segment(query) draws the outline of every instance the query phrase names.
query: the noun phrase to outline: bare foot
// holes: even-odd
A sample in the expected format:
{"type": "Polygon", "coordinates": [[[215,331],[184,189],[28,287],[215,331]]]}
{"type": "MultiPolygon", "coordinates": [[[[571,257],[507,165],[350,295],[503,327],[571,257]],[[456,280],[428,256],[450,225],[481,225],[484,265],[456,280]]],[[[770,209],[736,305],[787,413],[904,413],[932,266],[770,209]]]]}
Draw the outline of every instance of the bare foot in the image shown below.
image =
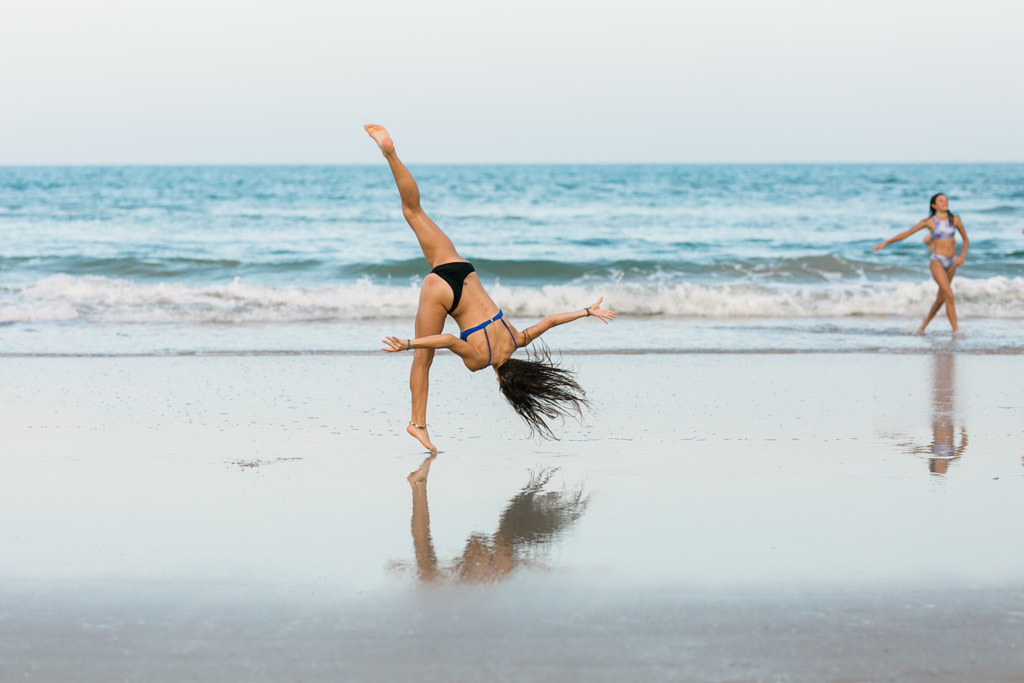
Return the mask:
{"type": "Polygon", "coordinates": [[[421,443],[428,450],[436,454],[437,450],[430,440],[426,425],[421,426],[411,422],[407,427],[407,432],[421,443]]]}
{"type": "Polygon", "coordinates": [[[961,339],[965,338],[965,334],[963,331],[959,330],[955,330],[952,334],[953,339],[961,339]]]}
{"type": "Polygon", "coordinates": [[[918,328],[917,329],[913,334],[917,336],[921,336],[925,334],[925,328],[926,327],[922,326],[918,328]]]}
{"type": "Polygon", "coordinates": [[[416,484],[426,482],[431,462],[437,457],[436,453],[433,453],[426,458],[417,470],[409,474],[407,480],[411,484],[416,484]]]}
{"type": "Polygon", "coordinates": [[[367,132],[375,141],[383,153],[388,154],[394,152],[394,144],[387,131],[383,126],[372,124],[368,124],[363,127],[367,132]]]}

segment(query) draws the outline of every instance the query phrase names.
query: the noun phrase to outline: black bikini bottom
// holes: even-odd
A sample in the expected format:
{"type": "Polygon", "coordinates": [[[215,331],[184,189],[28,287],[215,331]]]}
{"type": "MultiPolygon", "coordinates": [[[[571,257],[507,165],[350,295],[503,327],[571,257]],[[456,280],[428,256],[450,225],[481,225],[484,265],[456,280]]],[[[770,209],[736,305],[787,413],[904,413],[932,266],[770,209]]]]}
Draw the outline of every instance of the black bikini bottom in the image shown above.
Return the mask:
{"type": "Polygon", "coordinates": [[[432,269],[431,273],[435,274],[442,278],[451,288],[453,292],[453,302],[451,308],[447,309],[449,314],[456,309],[460,301],[462,293],[464,281],[469,274],[475,272],[475,268],[468,262],[450,262],[436,266],[432,269]]]}

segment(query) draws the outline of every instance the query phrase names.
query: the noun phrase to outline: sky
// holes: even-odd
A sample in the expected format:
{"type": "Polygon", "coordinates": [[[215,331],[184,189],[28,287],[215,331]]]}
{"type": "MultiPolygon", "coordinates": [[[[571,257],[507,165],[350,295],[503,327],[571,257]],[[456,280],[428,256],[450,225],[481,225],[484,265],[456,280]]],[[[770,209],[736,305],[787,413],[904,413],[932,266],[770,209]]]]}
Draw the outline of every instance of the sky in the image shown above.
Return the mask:
{"type": "Polygon", "coordinates": [[[759,0],[522,0],[500,3],[457,0],[0,0],[0,165],[65,164],[363,164],[380,160],[361,124],[386,124],[406,163],[1024,162],[1024,40],[1024,3],[1019,0],[759,0]]]}

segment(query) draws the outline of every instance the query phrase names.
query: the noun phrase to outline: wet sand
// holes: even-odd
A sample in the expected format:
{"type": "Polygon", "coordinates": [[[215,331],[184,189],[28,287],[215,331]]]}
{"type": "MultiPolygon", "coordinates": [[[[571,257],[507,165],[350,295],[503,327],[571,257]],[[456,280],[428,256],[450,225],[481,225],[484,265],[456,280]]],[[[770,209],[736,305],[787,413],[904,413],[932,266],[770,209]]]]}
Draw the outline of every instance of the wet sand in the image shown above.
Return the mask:
{"type": "Polygon", "coordinates": [[[431,435],[442,451],[431,461],[405,433],[407,359],[390,356],[259,356],[0,359],[3,442],[0,471],[0,680],[504,680],[1024,680],[1024,445],[1023,356],[928,354],[585,355],[573,359],[596,410],[583,426],[568,422],[560,442],[533,442],[496,392],[493,375],[465,373],[453,358],[438,357],[432,379],[431,435]]]}

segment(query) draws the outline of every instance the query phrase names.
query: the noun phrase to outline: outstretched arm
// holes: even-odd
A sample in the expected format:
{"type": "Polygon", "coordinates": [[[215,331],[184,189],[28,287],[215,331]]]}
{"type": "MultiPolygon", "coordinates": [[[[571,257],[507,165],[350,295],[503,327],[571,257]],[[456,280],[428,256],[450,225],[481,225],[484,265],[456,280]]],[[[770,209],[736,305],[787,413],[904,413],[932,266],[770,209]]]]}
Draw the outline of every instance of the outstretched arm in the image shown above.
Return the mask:
{"type": "Polygon", "coordinates": [[[872,252],[873,253],[877,252],[892,243],[903,240],[922,229],[930,227],[929,222],[931,218],[926,218],[910,229],[878,244],[873,247],[872,252]]]}
{"type": "Polygon", "coordinates": [[[520,338],[516,340],[520,347],[527,345],[553,327],[586,317],[595,316],[606,324],[616,317],[613,312],[600,307],[604,297],[601,297],[595,304],[579,310],[551,315],[520,333],[520,338]]]}
{"type": "Polygon", "coordinates": [[[465,364],[470,370],[475,371],[487,366],[487,363],[472,346],[458,337],[450,334],[439,334],[413,339],[402,339],[390,336],[382,340],[386,346],[382,350],[388,352],[396,352],[419,349],[449,349],[454,353],[462,358],[465,364]]]}

